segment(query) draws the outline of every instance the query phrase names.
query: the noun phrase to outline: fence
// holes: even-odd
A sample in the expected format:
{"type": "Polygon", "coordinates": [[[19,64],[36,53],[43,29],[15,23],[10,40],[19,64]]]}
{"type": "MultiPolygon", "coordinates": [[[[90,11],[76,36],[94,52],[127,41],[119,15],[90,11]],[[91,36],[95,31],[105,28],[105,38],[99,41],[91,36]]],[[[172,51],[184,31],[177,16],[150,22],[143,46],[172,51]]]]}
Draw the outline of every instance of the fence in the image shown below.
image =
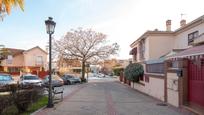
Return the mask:
{"type": "Polygon", "coordinates": [[[164,62],[158,62],[160,63],[156,63],[146,64],[146,72],[149,73],[153,73],[164,74],[165,66],[164,67],[164,62]]]}
{"type": "Polygon", "coordinates": [[[40,71],[36,72],[38,71],[34,71],[31,73],[39,76],[39,77],[43,79],[46,75],[48,75],[49,72],[47,71],[40,71]]]}
{"type": "Polygon", "coordinates": [[[20,72],[2,72],[4,71],[0,72],[1,73],[5,74],[9,74],[13,76],[19,76],[20,74],[20,72]]]}

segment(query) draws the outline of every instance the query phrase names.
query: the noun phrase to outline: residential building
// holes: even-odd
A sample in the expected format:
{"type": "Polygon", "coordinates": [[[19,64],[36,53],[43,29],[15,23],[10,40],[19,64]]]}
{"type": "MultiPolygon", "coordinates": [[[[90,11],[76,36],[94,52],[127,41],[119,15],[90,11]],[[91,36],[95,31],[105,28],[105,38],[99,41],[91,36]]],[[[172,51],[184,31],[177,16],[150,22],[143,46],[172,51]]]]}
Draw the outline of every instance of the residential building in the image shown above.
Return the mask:
{"type": "Polygon", "coordinates": [[[58,71],[61,73],[80,73],[82,68],[81,63],[81,61],[77,59],[70,59],[60,58],[57,63],[58,67],[58,71]]]}
{"type": "Polygon", "coordinates": [[[99,65],[100,65],[102,70],[101,71],[107,74],[108,74],[112,73],[114,68],[124,68],[129,64],[129,60],[116,59],[112,58],[114,59],[104,60],[104,61],[99,63],[99,65]]]}
{"type": "Polygon", "coordinates": [[[118,59],[117,62],[118,63],[117,66],[121,68],[125,68],[129,65],[130,61],[125,59],[118,59]]]}
{"type": "Polygon", "coordinates": [[[156,29],[153,31],[147,31],[140,37],[130,45],[132,49],[130,52],[133,58],[133,62],[143,64],[145,72],[144,79],[143,81],[140,81],[140,85],[136,84],[135,88],[139,90],[152,96],[165,101],[175,106],[180,107],[184,105],[189,105],[194,104],[199,106],[204,107],[204,97],[200,95],[204,95],[202,92],[204,84],[203,64],[204,50],[204,15],[187,24],[185,20],[180,20],[180,27],[174,31],[171,30],[171,20],[166,20],[166,31],[160,31],[156,29]],[[182,75],[184,77],[178,77],[182,75]]]}
{"type": "Polygon", "coordinates": [[[180,28],[174,31],[171,30],[171,20],[167,20],[166,23],[166,31],[160,31],[157,29],[156,29],[153,31],[148,31],[146,32],[130,45],[130,46],[132,49],[130,53],[132,56],[133,54],[133,61],[136,62],[140,62],[144,61],[157,59],[175,50],[183,50],[192,47],[197,44],[202,43],[202,42],[204,38],[203,36],[204,30],[203,26],[204,28],[203,18],[204,16],[202,16],[187,24],[185,20],[181,20],[180,23],[180,28]]]}
{"type": "Polygon", "coordinates": [[[30,49],[26,50],[11,48],[6,48],[6,51],[7,49],[9,56],[8,54],[7,58],[2,61],[1,66],[1,70],[4,72],[15,73],[19,74],[21,70],[21,72],[35,72],[39,71],[44,70],[47,64],[47,52],[46,52],[38,46],[37,46],[30,49]]]}
{"type": "Polygon", "coordinates": [[[130,45],[132,49],[130,52],[131,55],[133,55],[133,62],[144,62],[144,61],[157,59],[171,51],[173,47],[174,39],[173,32],[171,31],[160,31],[156,29],[153,31],[148,31],[146,32],[130,45]]]}

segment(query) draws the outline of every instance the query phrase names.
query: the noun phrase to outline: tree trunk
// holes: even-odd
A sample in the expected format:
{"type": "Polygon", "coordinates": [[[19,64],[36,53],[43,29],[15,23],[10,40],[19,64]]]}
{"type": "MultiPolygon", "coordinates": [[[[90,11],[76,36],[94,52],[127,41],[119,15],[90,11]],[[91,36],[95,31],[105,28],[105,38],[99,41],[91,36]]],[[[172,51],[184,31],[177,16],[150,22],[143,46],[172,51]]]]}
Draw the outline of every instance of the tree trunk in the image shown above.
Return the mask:
{"type": "Polygon", "coordinates": [[[82,78],[84,81],[85,75],[85,61],[82,61],[82,78]]]}

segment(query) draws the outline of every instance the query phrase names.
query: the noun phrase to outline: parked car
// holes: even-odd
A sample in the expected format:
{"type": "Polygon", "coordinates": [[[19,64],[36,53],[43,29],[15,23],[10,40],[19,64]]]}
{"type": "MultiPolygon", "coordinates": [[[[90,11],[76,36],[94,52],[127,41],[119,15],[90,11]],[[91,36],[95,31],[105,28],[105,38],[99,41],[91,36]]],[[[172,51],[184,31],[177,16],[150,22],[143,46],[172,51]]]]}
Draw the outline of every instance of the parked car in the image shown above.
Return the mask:
{"type": "MultiPolygon", "coordinates": [[[[52,75],[52,86],[55,87],[59,87],[64,85],[64,83],[63,79],[56,75],[52,75]]],[[[47,75],[43,80],[43,86],[48,87],[49,85],[49,75],[47,75]]]]}
{"type": "Polygon", "coordinates": [[[6,90],[6,86],[16,84],[18,83],[14,81],[11,75],[7,74],[0,74],[0,91],[5,90],[6,90]]]}
{"type": "Polygon", "coordinates": [[[64,83],[65,84],[69,85],[77,83],[81,83],[81,79],[77,77],[71,76],[73,75],[66,75],[68,74],[64,75],[61,77],[63,79],[64,83]]]}
{"type": "Polygon", "coordinates": [[[42,81],[37,75],[29,74],[24,74],[26,75],[22,75],[20,78],[19,84],[24,87],[25,86],[31,86],[29,85],[36,86],[42,86],[42,81]]]}
{"type": "Polygon", "coordinates": [[[100,73],[96,76],[100,78],[102,77],[105,77],[105,74],[100,73]]]}

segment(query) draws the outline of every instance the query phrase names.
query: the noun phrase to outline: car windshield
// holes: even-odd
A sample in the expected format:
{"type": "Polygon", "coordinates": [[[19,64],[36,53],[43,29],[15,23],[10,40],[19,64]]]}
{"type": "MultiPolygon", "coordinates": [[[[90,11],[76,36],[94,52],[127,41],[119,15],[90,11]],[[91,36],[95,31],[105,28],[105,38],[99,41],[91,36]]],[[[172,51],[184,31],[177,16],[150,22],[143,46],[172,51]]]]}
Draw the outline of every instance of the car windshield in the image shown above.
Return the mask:
{"type": "Polygon", "coordinates": [[[73,76],[67,75],[65,76],[68,78],[75,78],[73,76]]]}
{"type": "Polygon", "coordinates": [[[36,76],[33,76],[29,75],[31,76],[24,76],[24,80],[37,80],[40,79],[36,76]]]}
{"type": "Polygon", "coordinates": [[[0,75],[0,81],[8,81],[12,80],[12,77],[9,75],[0,75]]]}

